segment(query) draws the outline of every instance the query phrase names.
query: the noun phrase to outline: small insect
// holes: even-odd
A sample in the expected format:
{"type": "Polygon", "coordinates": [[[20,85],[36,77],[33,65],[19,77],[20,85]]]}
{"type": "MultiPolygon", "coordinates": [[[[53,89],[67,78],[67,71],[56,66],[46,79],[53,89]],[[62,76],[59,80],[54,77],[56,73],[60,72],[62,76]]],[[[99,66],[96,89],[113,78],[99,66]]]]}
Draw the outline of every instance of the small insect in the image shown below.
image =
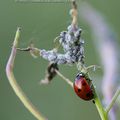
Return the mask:
{"type": "Polygon", "coordinates": [[[75,81],[74,82],[74,83],[73,87],[74,85],[74,90],[77,95],[82,99],[88,101],[93,99],[94,97],[93,86],[91,81],[87,75],[83,73],[79,73],[76,77],[75,81]]]}

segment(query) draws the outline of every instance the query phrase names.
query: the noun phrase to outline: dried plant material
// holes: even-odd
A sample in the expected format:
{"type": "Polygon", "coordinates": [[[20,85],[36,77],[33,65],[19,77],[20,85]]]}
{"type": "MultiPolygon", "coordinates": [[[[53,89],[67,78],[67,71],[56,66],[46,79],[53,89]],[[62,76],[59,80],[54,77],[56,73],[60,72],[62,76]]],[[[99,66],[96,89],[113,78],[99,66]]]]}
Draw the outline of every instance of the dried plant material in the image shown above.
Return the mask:
{"type": "Polygon", "coordinates": [[[40,84],[46,84],[50,83],[52,79],[56,76],[56,71],[54,70],[59,70],[58,67],[59,66],[55,63],[49,63],[48,68],[47,66],[46,74],[44,79],[40,81],[40,84]]]}

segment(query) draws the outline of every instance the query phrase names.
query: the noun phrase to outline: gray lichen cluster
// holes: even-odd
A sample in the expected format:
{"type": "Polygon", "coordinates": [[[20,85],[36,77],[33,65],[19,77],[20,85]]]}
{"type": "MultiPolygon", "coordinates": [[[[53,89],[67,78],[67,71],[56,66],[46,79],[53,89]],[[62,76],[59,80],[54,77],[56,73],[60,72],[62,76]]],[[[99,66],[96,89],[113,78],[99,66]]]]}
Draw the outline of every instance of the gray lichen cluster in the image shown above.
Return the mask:
{"type": "Polygon", "coordinates": [[[45,59],[51,62],[59,64],[72,64],[78,62],[82,63],[83,65],[84,61],[84,48],[83,46],[84,42],[81,38],[80,39],[81,35],[82,30],[77,26],[73,26],[72,24],[68,26],[67,31],[63,31],[60,33],[59,40],[59,45],[60,43],[63,48],[64,52],[64,54],[60,53],[58,53],[55,49],[51,50],[48,50],[48,51],[44,49],[41,49],[40,51],[40,55],[45,59]]]}

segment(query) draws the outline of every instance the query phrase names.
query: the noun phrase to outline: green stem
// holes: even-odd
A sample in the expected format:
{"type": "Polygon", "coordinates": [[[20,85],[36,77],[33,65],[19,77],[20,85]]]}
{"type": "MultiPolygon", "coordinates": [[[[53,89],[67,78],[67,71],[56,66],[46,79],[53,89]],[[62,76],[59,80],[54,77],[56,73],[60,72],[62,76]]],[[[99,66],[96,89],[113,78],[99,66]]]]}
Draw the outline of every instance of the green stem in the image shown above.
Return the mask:
{"type": "MultiPolygon", "coordinates": [[[[95,93],[95,97],[94,98],[95,104],[101,118],[101,120],[108,120],[108,116],[106,111],[104,110],[103,106],[100,101],[98,96],[97,95],[96,91],[95,93]]],[[[64,80],[72,87],[73,87],[73,83],[71,81],[58,71],[56,69],[56,73],[64,80]]],[[[95,91],[95,90],[94,89],[94,91],[95,91]]]]}
{"type": "Polygon", "coordinates": [[[8,78],[10,84],[16,94],[26,108],[39,120],[46,120],[36,108],[29,100],[24,93],[18,84],[14,76],[13,70],[15,57],[16,55],[16,48],[17,48],[20,35],[20,28],[18,28],[16,32],[15,38],[13,44],[12,50],[8,61],[6,67],[6,74],[8,78]]]}
{"type": "MultiPolygon", "coordinates": [[[[105,110],[98,96],[96,91],[95,88],[93,87],[93,90],[94,90],[94,100],[96,107],[101,118],[101,120],[108,120],[108,115],[107,112],[105,110]]],[[[90,66],[86,68],[86,67],[82,66],[80,63],[77,64],[78,70],[80,70],[81,72],[86,73],[89,76],[88,69],[92,67],[90,66]]],[[[92,66],[93,67],[93,66],[92,66]]]]}
{"type": "Polygon", "coordinates": [[[109,105],[106,109],[107,114],[113,106],[115,102],[120,94],[120,89],[119,87],[112,99],[110,104],[109,105]]]}
{"type": "Polygon", "coordinates": [[[95,99],[94,97],[95,104],[101,118],[101,120],[108,120],[108,116],[106,111],[104,110],[103,106],[100,101],[98,95],[97,97],[97,93],[95,93],[95,99]]]}

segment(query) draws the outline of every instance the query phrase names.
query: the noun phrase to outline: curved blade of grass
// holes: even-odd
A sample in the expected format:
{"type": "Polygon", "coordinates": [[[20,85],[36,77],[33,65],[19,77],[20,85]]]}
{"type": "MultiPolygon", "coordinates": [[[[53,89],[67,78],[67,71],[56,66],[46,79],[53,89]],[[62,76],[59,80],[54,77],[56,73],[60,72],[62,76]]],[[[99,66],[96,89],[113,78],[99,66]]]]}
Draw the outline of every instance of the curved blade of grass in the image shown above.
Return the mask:
{"type": "Polygon", "coordinates": [[[12,50],[6,66],[6,74],[8,78],[9,82],[15,93],[21,101],[26,108],[39,120],[46,120],[36,108],[30,101],[26,96],[18,84],[14,76],[13,70],[14,64],[14,62],[16,54],[17,49],[16,48],[18,45],[18,43],[20,35],[20,28],[18,28],[16,32],[15,38],[13,44],[12,50]]]}

